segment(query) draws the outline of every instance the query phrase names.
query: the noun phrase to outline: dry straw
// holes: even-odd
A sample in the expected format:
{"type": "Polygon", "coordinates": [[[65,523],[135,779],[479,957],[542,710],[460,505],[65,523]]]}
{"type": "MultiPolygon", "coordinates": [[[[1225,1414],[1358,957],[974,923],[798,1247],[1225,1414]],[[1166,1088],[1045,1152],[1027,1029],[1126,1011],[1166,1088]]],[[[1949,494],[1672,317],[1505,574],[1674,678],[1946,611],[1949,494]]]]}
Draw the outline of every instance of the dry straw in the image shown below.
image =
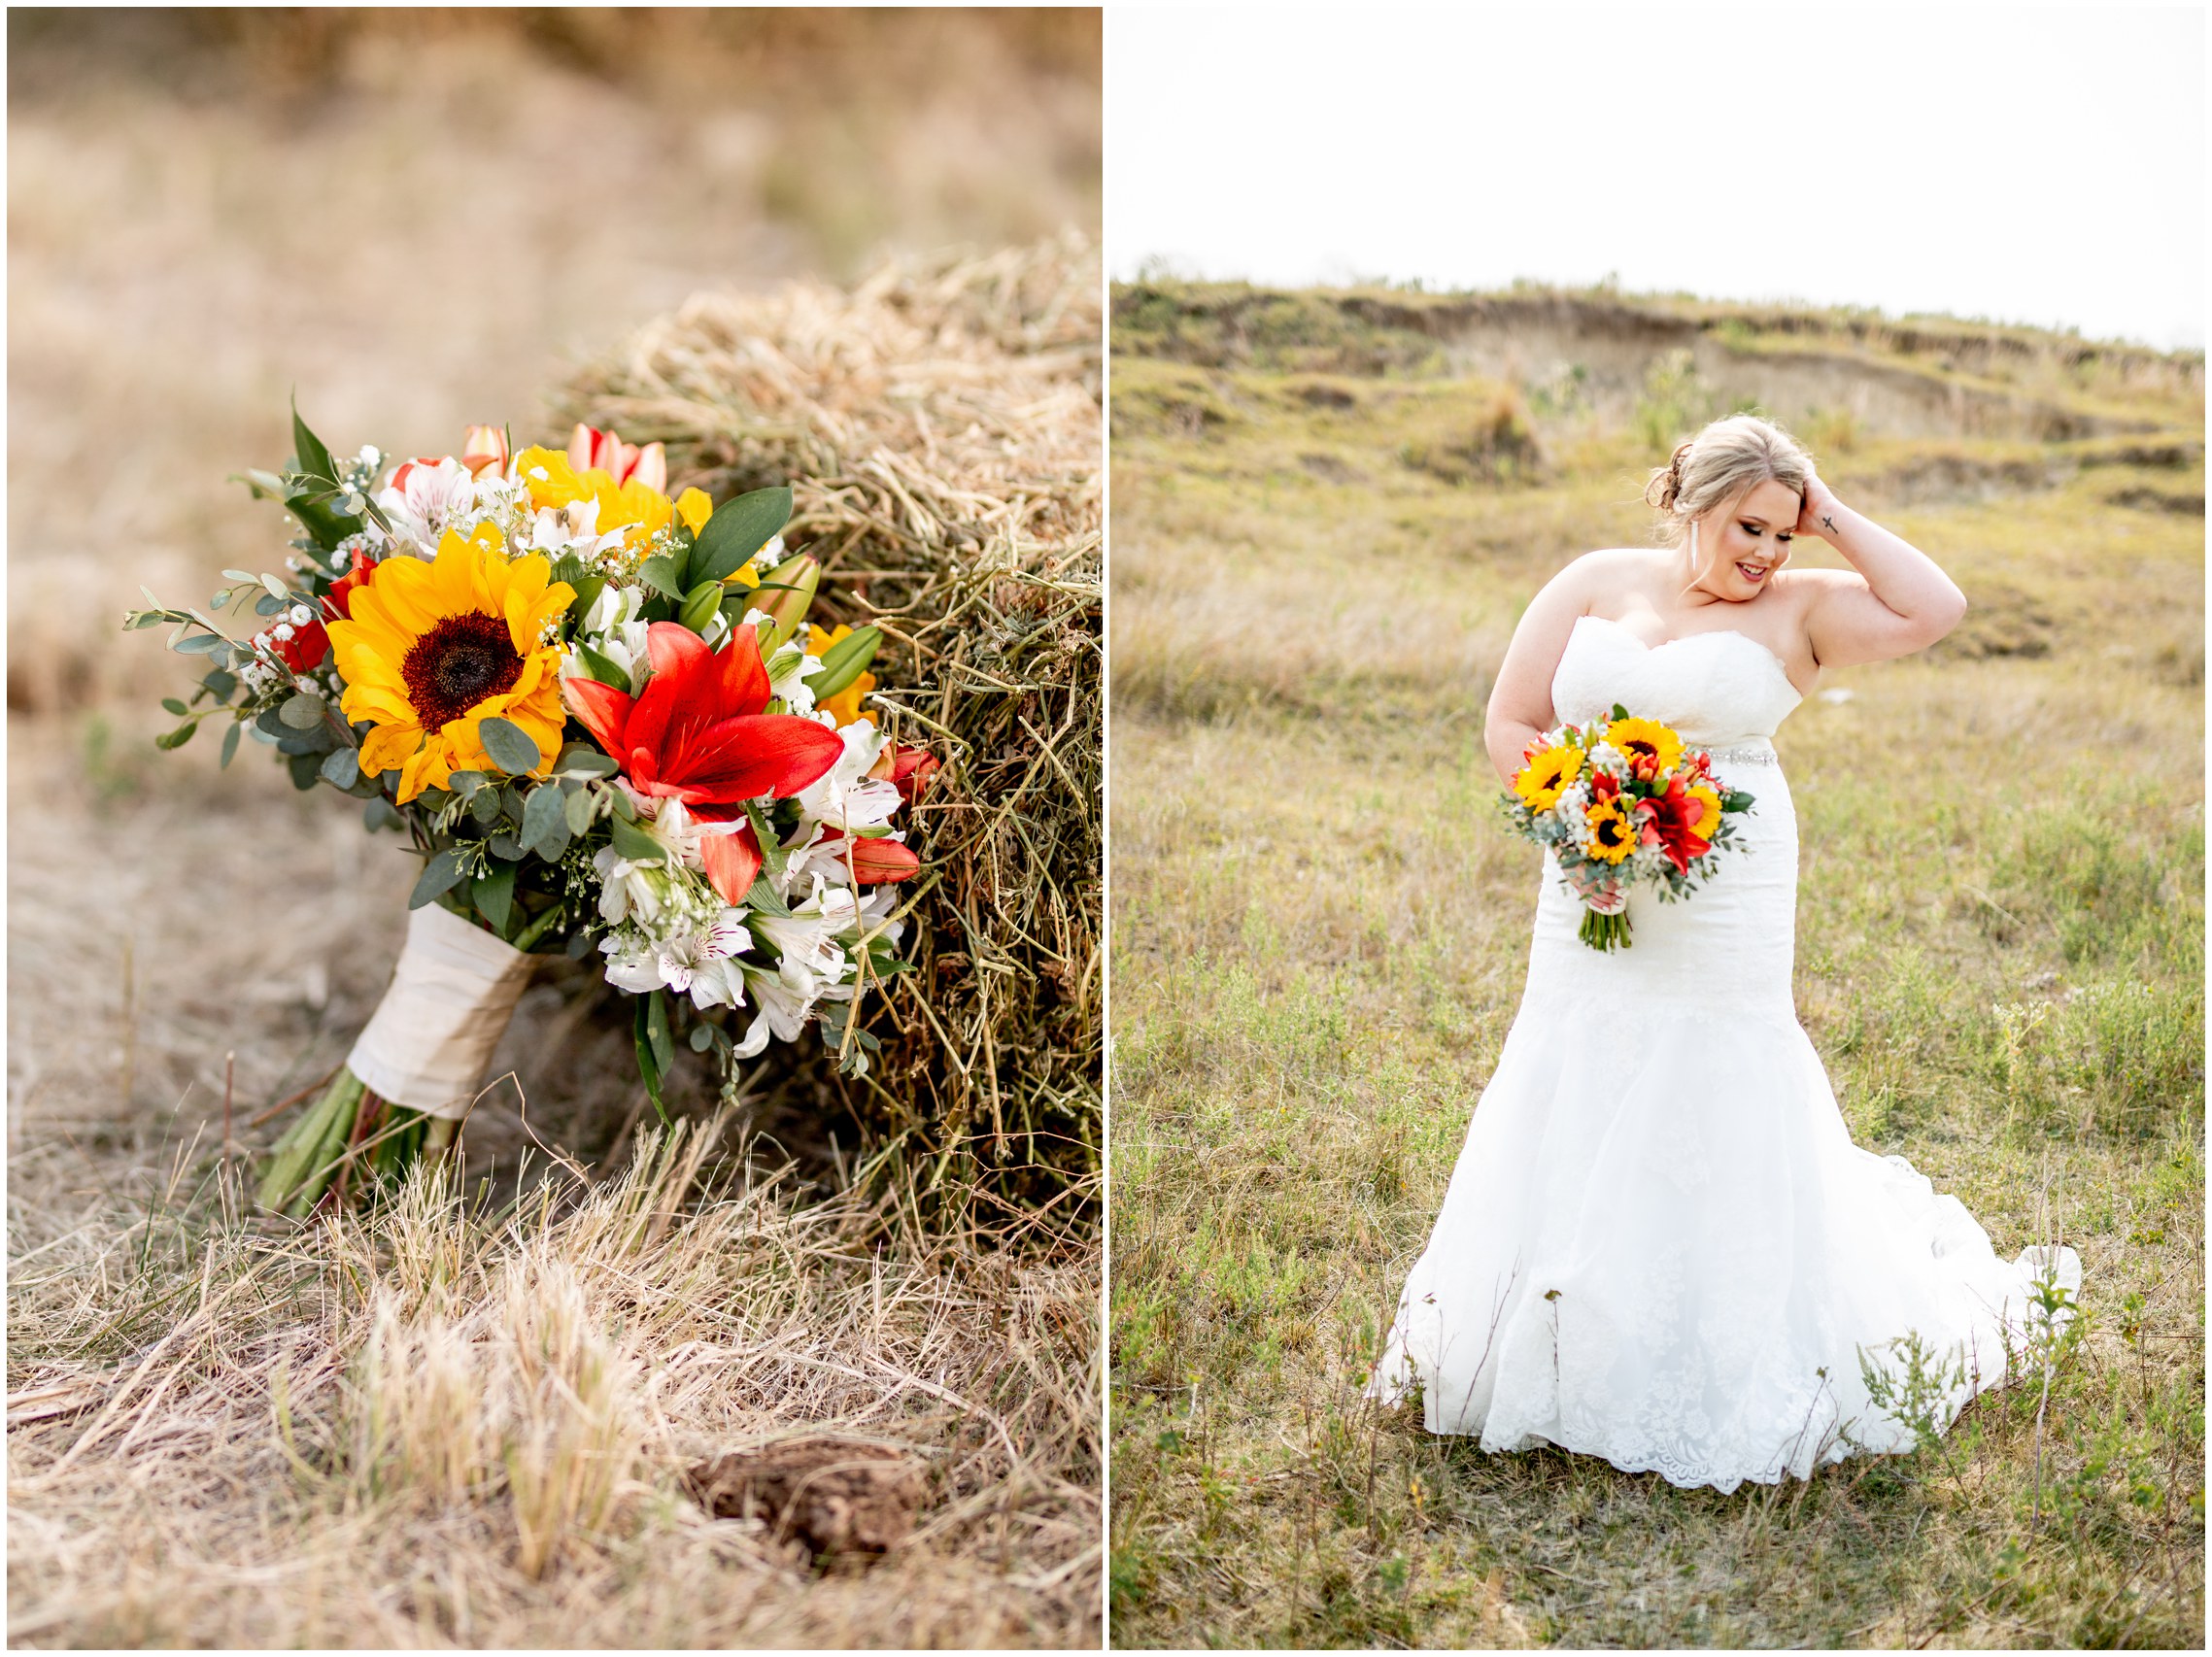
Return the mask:
{"type": "Polygon", "coordinates": [[[803,281],[762,294],[703,293],[649,324],[567,388],[559,415],[668,447],[672,482],[727,493],[790,481],[797,500],[787,543],[820,558],[827,573],[815,619],[882,627],[876,712],[899,741],[927,744],[946,763],[910,824],[926,874],[913,888],[908,976],[864,987],[864,1022],[885,1044],[871,1072],[855,1083],[816,1055],[777,1087],[782,1102],[842,1108],[929,1162],[928,1192],[975,1196],[1013,1218],[1048,1209],[1060,1223],[1094,1205],[1100,1142],[1103,546],[1100,267],[1095,248],[1072,234],[1024,249],[889,265],[849,290],[803,281]]]}

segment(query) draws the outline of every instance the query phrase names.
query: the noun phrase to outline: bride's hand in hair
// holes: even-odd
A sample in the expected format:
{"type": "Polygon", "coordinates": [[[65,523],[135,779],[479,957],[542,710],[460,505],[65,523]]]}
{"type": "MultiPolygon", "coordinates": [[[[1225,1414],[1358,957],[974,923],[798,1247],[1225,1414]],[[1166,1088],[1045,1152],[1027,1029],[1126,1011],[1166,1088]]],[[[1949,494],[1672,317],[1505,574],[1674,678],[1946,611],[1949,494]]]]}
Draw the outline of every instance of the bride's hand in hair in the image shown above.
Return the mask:
{"type": "Polygon", "coordinates": [[[1837,533],[1840,503],[1834,493],[1816,473],[1810,473],[1802,500],[1800,517],[1793,530],[1793,534],[1816,536],[1833,542],[1837,533]]]}

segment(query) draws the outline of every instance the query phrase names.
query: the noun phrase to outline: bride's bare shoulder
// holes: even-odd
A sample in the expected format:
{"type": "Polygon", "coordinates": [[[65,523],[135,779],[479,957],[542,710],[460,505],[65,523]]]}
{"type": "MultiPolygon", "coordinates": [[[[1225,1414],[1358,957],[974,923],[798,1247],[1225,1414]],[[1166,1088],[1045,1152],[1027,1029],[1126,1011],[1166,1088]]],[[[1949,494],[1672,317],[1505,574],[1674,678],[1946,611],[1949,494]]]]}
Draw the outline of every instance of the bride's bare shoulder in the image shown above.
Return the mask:
{"type": "Polygon", "coordinates": [[[1647,585],[1662,567],[1664,555],[1654,548],[1599,548],[1577,557],[1560,570],[1549,585],[1580,600],[1584,608],[1626,591],[1647,585]]]}

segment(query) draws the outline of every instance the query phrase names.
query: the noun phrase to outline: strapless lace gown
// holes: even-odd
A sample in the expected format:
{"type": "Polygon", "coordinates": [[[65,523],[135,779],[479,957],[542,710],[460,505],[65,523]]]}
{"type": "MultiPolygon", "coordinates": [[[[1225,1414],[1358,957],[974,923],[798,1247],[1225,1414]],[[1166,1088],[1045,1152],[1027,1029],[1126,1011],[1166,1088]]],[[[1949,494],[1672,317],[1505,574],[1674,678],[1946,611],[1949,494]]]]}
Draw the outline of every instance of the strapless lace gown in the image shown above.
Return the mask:
{"type": "Polygon", "coordinates": [[[1486,1451],[1550,1443],[1686,1486],[1776,1482],[1854,1452],[1909,1449],[1912,1434],[1870,1403],[1858,1356],[1915,1331],[1929,1348],[1964,1354],[1969,1376],[1947,1391],[1947,1422],[1976,1390],[2004,1379],[2007,1327],[2018,1350],[2029,1285],[2045,1268],[2075,1289],[2081,1268],[2071,1249],[2000,1260],[1973,1216],[1905,1163],[1855,1148],[1790,997],[1797,846],[1792,799],[1768,739],[1800,699],[1778,657],[1741,632],[1703,632],[1650,648],[1620,625],[1586,616],[1577,624],[1551,687],[1557,719],[1585,724],[1621,703],[1713,751],[1718,774],[1756,796],[1737,849],[1687,901],[1662,902],[1642,888],[1629,898],[1633,947],[1605,955],[1577,939],[1582,911],[1547,853],[1522,1003],[1479,1104],[1427,1248],[1411,1272],[1371,1395],[1394,1401],[1417,1384],[1429,1431],[1477,1436],[1486,1451]]]}

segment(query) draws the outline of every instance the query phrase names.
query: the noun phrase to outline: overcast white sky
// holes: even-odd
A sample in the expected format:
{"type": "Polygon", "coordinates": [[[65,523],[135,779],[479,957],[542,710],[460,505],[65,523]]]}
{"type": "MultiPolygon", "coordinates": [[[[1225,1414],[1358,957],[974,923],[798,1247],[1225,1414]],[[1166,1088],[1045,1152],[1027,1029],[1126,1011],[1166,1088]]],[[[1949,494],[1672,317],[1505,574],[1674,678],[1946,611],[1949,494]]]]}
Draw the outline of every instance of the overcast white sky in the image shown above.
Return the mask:
{"type": "Polygon", "coordinates": [[[2204,345],[2205,17],[2203,8],[1952,9],[1480,6],[1430,9],[1345,2],[1322,8],[1113,5],[1106,14],[1106,237],[1114,274],[1128,278],[1151,257],[1186,274],[1287,284],[1417,278],[1432,286],[1489,287],[1522,277],[1582,285],[1616,272],[1622,287],[1985,316],[2173,347],[2204,345]]]}

